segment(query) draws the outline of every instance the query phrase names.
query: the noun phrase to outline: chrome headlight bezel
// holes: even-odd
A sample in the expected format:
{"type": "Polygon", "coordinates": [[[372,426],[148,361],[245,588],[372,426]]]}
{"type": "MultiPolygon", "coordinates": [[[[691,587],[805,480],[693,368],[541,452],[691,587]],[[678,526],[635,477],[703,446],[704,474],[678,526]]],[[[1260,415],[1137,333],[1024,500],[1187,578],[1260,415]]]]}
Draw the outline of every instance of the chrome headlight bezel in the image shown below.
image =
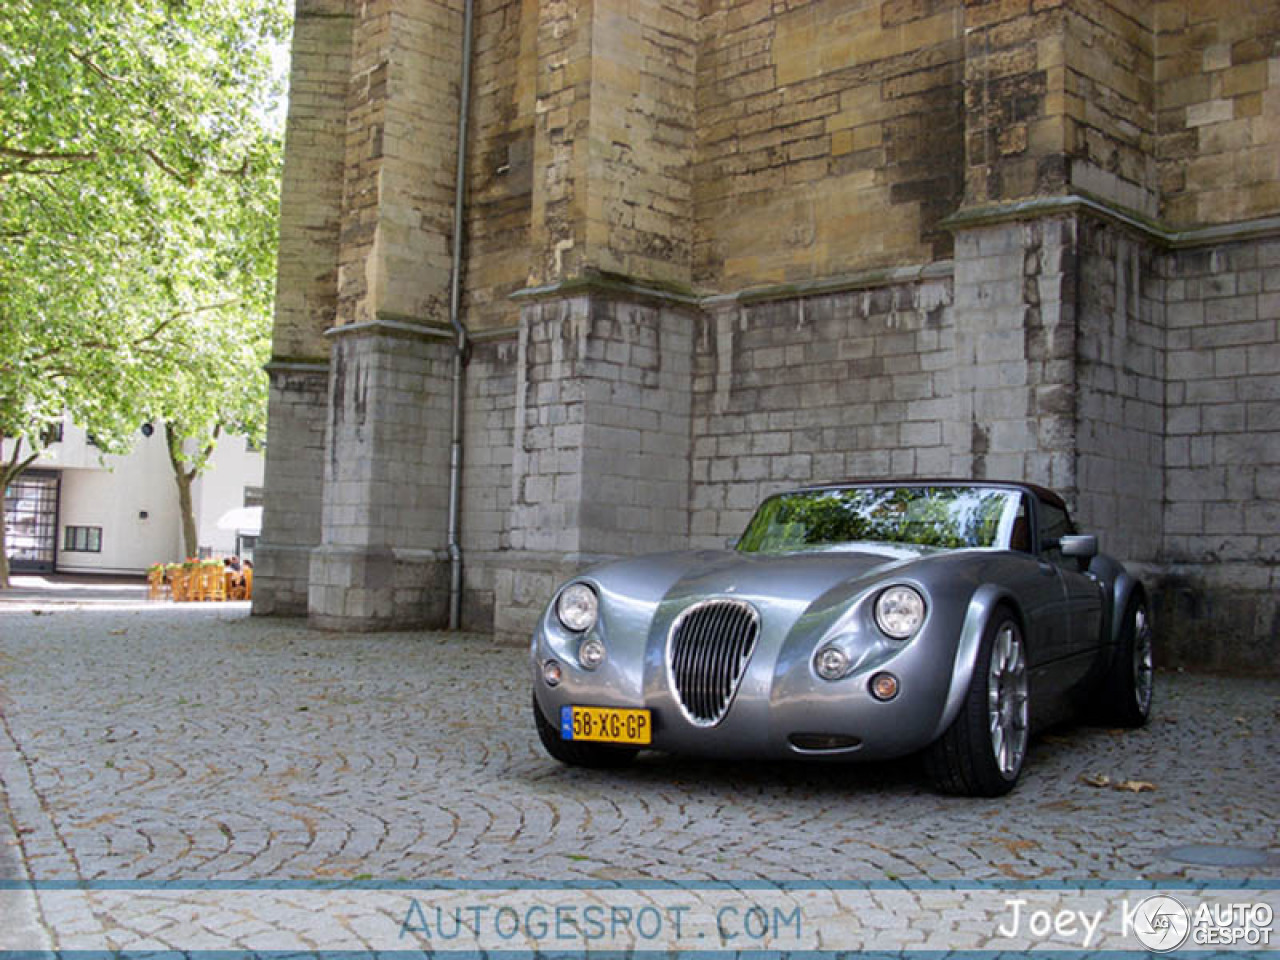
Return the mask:
{"type": "Polygon", "coordinates": [[[847,651],[835,643],[823,643],[815,653],[813,659],[813,665],[814,671],[821,679],[832,682],[842,679],[849,674],[853,662],[847,651]]]}
{"type": "Polygon", "coordinates": [[[589,637],[584,636],[578,647],[578,663],[584,670],[595,670],[607,659],[607,651],[605,645],[599,637],[594,635],[589,637]]]}
{"type": "Polygon", "coordinates": [[[564,628],[575,634],[584,634],[597,624],[599,613],[599,602],[597,593],[589,584],[579,581],[567,585],[558,595],[555,602],[557,619],[564,628]]]}
{"type": "Polygon", "coordinates": [[[877,626],[884,635],[898,641],[906,641],[916,635],[923,624],[927,614],[927,605],[923,595],[919,590],[908,584],[896,584],[881,590],[874,603],[874,618],[877,626]]]}

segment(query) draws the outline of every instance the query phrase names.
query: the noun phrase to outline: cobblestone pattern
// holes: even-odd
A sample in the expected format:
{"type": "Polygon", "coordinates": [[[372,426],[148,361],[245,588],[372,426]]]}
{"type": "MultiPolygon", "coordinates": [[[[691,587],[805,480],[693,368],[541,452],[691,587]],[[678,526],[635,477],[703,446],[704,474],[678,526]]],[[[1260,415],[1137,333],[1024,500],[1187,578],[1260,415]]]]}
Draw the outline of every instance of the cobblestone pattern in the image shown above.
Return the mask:
{"type": "Polygon", "coordinates": [[[947,475],[952,457],[942,425],[951,414],[954,333],[950,311],[950,281],[937,280],[714,311],[701,322],[694,385],[691,541],[695,546],[716,547],[741,533],[760,499],[777,490],[805,483],[895,475],[947,475]]]}
{"type": "Polygon", "coordinates": [[[0,820],[0,836],[34,879],[245,880],[459,879],[536,882],[942,880],[999,882],[1138,879],[1154,882],[1256,878],[1274,885],[1278,869],[1194,866],[1166,857],[1168,848],[1205,842],[1277,850],[1275,833],[1279,688],[1277,682],[1160,675],[1156,717],[1146,730],[1124,733],[1089,727],[1068,727],[1034,743],[1023,783],[1005,800],[941,798],[923,790],[909,764],[851,767],[736,764],[651,757],[618,773],[565,768],[544,755],[531,725],[526,653],[473,636],[386,633],[359,641],[211,607],[103,613],[0,611],[0,779],[8,809],[0,820]],[[1138,794],[1086,786],[1081,775],[1148,780],[1156,790],[1138,794]]]}
{"type": "Polygon", "coordinates": [[[1193,663],[1274,666],[1280,614],[1277,562],[1280,558],[1280,333],[1280,240],[1169,254],[1165,259],[1168,322],[1165,555],[1170,571],[1165,623],[1178,645],[1179,655],[1193,663]]]}

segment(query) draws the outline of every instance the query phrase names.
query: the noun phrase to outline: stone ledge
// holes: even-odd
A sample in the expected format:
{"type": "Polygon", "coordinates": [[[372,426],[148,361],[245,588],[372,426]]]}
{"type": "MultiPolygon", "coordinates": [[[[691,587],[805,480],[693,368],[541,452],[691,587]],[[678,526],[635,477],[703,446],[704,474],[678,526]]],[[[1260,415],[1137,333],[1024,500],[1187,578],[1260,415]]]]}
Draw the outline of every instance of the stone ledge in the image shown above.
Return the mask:
{"type": "Polygon", "coordinates": [[[451,327],[414,321],[410,318],[393,317],[381,314],[373,320],[339,325],[330,328],[323,333],[326,338],[335,338],[353,335],[375,336],[406,337],[431,340],[453,339],[456,333],[451,327]]]}
{"type": "Polygon", "coordinates": [[[329,366],[328,361],[277,360],[273,359],[264,365],[263,369],[269,374],[308,373],[323,374],[328,372],[329,366]]]}
{"type": "Polygon", "coordinates": [[[999,204],[962,209],[941,221],[940,226],[954,233],[963,230],[1049,216],[1085,212],[1139,232],[1164,247],[1175,250],[1280,236],[1280,216],[1176,231],[1157,220],[1130,209],[1109,202],[1082,191],[1056,197],[1042,197],[1006,204],[999,204]]]}
{"type": "Polygon", "coordinates": [[[641,280],[619,274],[591,271],[580,276],[545,285],[522,289],[511,294],[510,299],[520,302],[535,302],[544,300],[561,299],[590,294],[641,299],[655,301],[661,304],[695,307],[701,302],[699,296],[691,290],[673,285],[665,285],[659,282],[641,280]]]}

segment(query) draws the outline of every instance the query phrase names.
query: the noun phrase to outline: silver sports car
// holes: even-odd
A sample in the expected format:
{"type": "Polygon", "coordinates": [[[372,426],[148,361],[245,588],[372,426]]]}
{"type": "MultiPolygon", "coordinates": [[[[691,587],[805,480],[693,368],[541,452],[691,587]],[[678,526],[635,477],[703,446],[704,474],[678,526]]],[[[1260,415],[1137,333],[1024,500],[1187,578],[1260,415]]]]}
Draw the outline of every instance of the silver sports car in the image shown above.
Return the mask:
{"type": "Polygon", "coordinates": [[[1152,633],[1144,587],[1117,562],[1099,553],[1095,536],[1077,535],[1061,497],[1034,485],[1002,482],[908,481],[840,484],[794,490],[765,499],[734,549],[659,554],[607,563],[570,580],[555,593],[532,637],[534,717],[541,741],[552,756],[566,763],[601,767],[629,761],[641,748],[707,756],[836,760],[886,759],[921,752],[928,777],[942,791],[983,796],[1003,795],[1018,781],[1032,730],[1082,709],[1112,725],[1145,724],[1153,697],[1152,633]]]}

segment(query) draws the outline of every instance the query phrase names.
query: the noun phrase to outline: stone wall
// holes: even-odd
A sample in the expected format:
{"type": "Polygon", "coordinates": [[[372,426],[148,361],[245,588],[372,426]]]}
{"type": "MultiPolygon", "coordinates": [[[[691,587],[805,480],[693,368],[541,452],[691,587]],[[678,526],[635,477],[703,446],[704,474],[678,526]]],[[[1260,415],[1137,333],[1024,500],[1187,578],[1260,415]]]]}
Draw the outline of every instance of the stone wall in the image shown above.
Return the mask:
{"type": "Polygon", "coordinates": [[[1155,151],[1159,169],[1162,219],[1176,229],[1251,219],[1280,211],[1280,74],[1280,4],[1233,0],[1223,3],[1157,3],[1155,80],[1158,97],[1158,138],[1155,151]]]}
{"type": "Polygon", "coordinates": [[[463,487],[461,498],[461,544],[464,554],[463,623],[470,629],[492,629],[495,603],[495,573],[503,551],[510,549],[508,525],[512,500],[512,469],[517,399],[518,338],[514,336],[473,341],[467,370],[464,415],[463,487]]]}
{"type": "MultiPolygon", "coordinates": [[[[1280,227],[1280,6],[1248,0],[860,0],[477,0],[462,272],[465,322],[475,335],[465,382],[463,475],[464,623],[522,637],[559,579],[593,558],[687,545],[716,546],[737,533],[760,498],[789,484],[886,475],[1024,478],[1060,489],[1085,525],[1156,584],[1170,652],[1185,662],[1275,667],[1275,519],[1276,245],[1280,227]]],[[[448,478],[449,292],[462,0],[299,0],[272,381],[259,611],[297,612],[304,595],[316,620],[341,627],[434,621],[440,610],[448,478]]]]}
{"type": "Polygon", "coordinates": [[[938,269],[928,278],[782,301],[714,307],[701,321],[695,367],[692,433],[693,443],[690,533],[693,546],[718,547],[740,534],[761,498],[789,486],[854,477],[872,478],[896,475],[948,476],[952,457],[943,429],[952,407],[954,346],[949,270],[938,269]]]}
{"type": "Polygon", "coordinates": [[[267,615],[306,615],[311,551],[320,541],[329,371],[327,363],[278,362],[269,365],[268,419],[271,440],[264,468],[264,506],[263,533],[254,551],[256,579],[253,600],[253,613],[267,615]]]}
{"type": "Polygon", "coordinates": [[[557,581],[596,559],[682,547],[688,543],[690,426],[694,313],[686,308],[616,292],[595,291],[572,297],[536,300],[523,306],[516,361],[513,454],[505,554],[494,557],[495,629],[506,635],[526,635],[557,581]]]}
{"type": "Polygon", "coordinates": [[[855,4],[834,0],[787,4],[747,0],[726,0],[704,6],[698,53],[698,134],[696,158],[694,280],[699,287],[724,292],[764,284],[828,277],[877,267],[926,261],[950,252],[950,236],[938,224],[961,200],[963,19],[960,0],[914,3],[897,0],[855,4]]]}
{"type": "Polygon", "coordinates": [[[1165,486],[1165,281],[1158,254],[1151,241],[1115,225],[1084,218],[1080,228],[1078,330],[1076,340],[1077,441],[1079,450],[1077,469],[1078,508],[1082,518],[1100,534],[1102,549],[1123,555],[1127,560],[1149,562],[1159,559],[1163,545],[1165,486]]]}
{"type": "Polygon", "coordinates": [[[1280,240],[1231,244],[1167,254],[1162,260],[1167,296],[1167,404],[1165,546],[1163,558],[1167,574],[1161,583],[1164,634],[1179,662],[1240,669],[1275,669],[1280,642],[1280,577],[1276,576],[1280,547],[1280,240]]]}
{"type": "Polygon", "coordinates": [[[444,553],[448,498],[449,398],[452,344],[409,327],[377,324],[337,327],[329,380],[321,538],[311,555],[309,613],[316,625],[345,629],[375,629],[393,625],[439,623],[445,616],[449,577],[444,553]]]}
{"type": "Polygon", "coordinates": [[[319,544],[329,349],[324,333],[334,322],[337,306],[337,276],[352,19],[347,0],[299,0],[296,10],[281,203],[277,293],[273,329],[268,412],[269,442],[266,454],[263,533],[255,553],[258,580],[253,603],[256,613],[300,615],[306,613],[310,550],[319,544]]]}
{"type": "Polygon", "coordinates": [[[473,331],[514,330],[519,310],[509,298],[528,283],[532,261],[530,239],[534,162],[535,87],[537,78],[538,3],[531,0],[493,0],[477,5],[474,31],[473,91],[467,186],[465,308],[468,325],[473,331]]]}
{"type": "Polygon", "coordinates": [[[1156,42],[1153,27],[1156,5],[1144,0],[1097,0],[1088,4],[1064,4],[1066,37],[1061,64],[1055,66],[1063,72],[1063,102],[1067,118],[1065,150],[1070,162],[1069,179],[1071,187],[1152,218],[1158,215],[1159,198],[1155,159],[1150,149],[1156,130],[1156,91],[1152,69],[1156,42]]]}

